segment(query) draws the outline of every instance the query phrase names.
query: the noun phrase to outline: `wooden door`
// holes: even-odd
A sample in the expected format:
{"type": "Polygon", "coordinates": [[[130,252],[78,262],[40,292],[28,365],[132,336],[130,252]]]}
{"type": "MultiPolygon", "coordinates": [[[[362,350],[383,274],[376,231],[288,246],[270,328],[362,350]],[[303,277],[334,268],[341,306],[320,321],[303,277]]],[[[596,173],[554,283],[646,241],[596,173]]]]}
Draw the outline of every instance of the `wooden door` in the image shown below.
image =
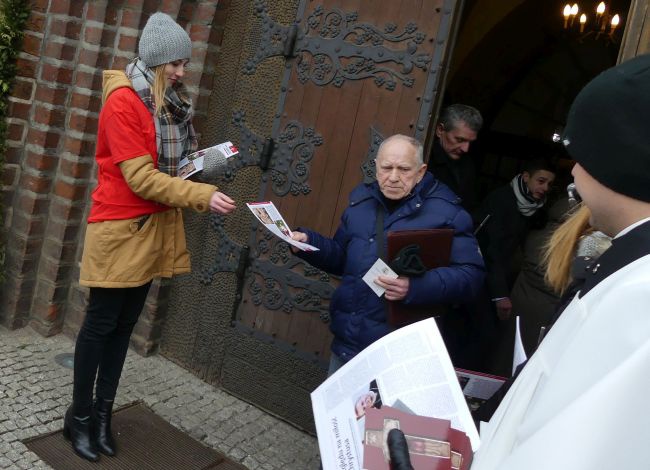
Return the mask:
{"type": "MultiPolygon", "coordinates": [[[[383,138],[399,132],[426,140],[432,113],[438,101],[455,1],[433,0],[323,0],[319,2],[302,0],[296,23],[290,26],[276,24],[268,13],[264,2],[258,0],[258,14],[264,29],[263,46],[246,64],[246,73],[254,73],[261,62],[280,53],[289,56],[272,135],[273,146],[268,141],[260,159],[263,173],[259,200],[273,200],[291,228],[308,227],[330,237],[335,232],[351,191],[360,182],[374,179],[374,158],[377,147],[383,138]]],[[[278,241],[261,226],[255,226],[250,237],[250,255],[234,325],[301,355],[325,362],[329,356],[328,301],[336,285],[336,279],[312,268],[291,254],[286,244],[278,241]]],[[[242,148],[261,148],[265,140],[247,131],[244,116],[237,116],[243,137],[242,148]]]]}

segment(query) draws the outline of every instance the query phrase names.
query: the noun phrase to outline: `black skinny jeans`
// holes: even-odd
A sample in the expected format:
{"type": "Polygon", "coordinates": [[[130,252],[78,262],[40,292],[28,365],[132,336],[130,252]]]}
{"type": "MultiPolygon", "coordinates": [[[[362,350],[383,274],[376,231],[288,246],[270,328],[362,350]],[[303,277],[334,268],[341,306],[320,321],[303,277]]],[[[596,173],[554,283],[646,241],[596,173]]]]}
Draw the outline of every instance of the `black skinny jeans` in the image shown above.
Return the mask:
{"type": "Polygon", "coordinates": [[[96,379],[96,397],[108,400],[114,400],[129,344],[130,336],[144,305],[151,282],[142,286],[131,288],[91,288],[86,316],[76,341],[74,364],[73,403],[76,416],[90,416],[93,398],[93,388],[96,379]]]}

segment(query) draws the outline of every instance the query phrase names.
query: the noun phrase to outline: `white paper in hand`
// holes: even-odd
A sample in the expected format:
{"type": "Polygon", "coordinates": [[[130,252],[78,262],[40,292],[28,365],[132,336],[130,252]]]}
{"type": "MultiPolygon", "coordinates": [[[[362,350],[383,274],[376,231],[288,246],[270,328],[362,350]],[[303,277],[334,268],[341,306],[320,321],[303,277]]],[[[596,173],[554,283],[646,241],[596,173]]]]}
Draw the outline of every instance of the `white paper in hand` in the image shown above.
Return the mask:
{"type": "Polygon", "coordinates": [[[362,278],[366,283],[379,297],[383,295],[386,290],[374,282],[379,276],[384,276],[389,277],[394,279],[399,276],[382,260],[379,257],[377,260],[366,274],[362,278]]]}

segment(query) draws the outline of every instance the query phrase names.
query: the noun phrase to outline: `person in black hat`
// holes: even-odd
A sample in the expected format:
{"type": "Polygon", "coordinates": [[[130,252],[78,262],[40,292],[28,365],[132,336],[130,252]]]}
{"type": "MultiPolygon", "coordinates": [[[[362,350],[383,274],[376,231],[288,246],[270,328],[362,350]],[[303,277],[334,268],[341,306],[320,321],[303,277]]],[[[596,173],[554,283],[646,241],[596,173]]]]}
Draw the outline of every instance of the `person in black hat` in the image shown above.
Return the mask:
{"type": "Polygon", "coordinates": [[[572,172],[578,192],[591,213],[590,224],[613,238],[611,247],[586,268],[584,283],[530,359],[481,435],[482,441],[471,470],[558,469],[586,470],[620,468],[647,468],[650,457],[650,413],[647,407],[647,391],[650,386],[650,314],[650,175],[650,139],[646,118],[650,109],[650,56],[646,54],[605,71],[585,86],[571,106],[562,142],[576,163],[572,172]]]}

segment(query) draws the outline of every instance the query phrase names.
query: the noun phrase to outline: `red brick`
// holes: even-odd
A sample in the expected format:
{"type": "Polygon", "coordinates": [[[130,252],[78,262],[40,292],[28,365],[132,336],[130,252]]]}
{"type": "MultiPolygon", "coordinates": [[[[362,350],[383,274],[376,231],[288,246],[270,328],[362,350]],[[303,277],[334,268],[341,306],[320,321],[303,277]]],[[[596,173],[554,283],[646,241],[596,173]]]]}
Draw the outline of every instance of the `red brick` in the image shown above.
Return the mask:
{"type": "Polygon", "coordinates": [[[44,194],[48,192],[51,184],[51,178],[48,176],[38,176],[30,174],[23,172],[20,179],[20,187],[33,192],[41,194],[44,194]]]}
{"type": "Polygon", "coordinates": [[[9,104],[8,115],[15,119],[28,120],[30,113],[32,104],[26,103],[20,103],[15,101],[9,100],[9,104]]]}
{"type": "Polygon", "coordinates": [[[42,245],[42,239],[38,238],[29,238],[18,236],[12,236],[8,242],[7,249],[12,252],[15,258],[19,258],[21,259],[26,257],[31,258],[35,257],[40,254],[42,245]]]}
{"type": "Polygon", "coordinates": [[[114,54],[100,51],[95,51],[88,49],[81,49],[79,56],[78,63],[92,67],[95,67],[101,69],[109,69],[114,54]]]}
{"type": "Polygon", "coordinates": [[[43,241],[42,254],[51,258],[60,260],[64,263],[73,263],[76,257],[77,245],[76,243],[69,243],[63,244],[58,240],[47,238],[43,241]]]}
{"type": "Polygon", "coordinates": [[[31,0],[30,3],[30,8],[32,12],[45,13],[47,12],[49,5],[49,0],[31,0]]]}
{"type": "Polygon", "coordinates": [[[101,99],[99,96],[89,95],[78,93],[73,93],[71,99],[70,108],[76,108],[87,111],[98,112],[101,106],[101,99]]]}
{"type": "Polygon", "coordinates": [[[43,234],[44,228],[43,219],[36,217],[27,216],[15,211],[12,220],[12,231],[20,236],[21,234],[25,238],[43,234]]]}
{"type": "Polygon", "coordinates": [[[84,210],[84,206],[79,204],[75,204],[68,200],[59,198],[52,198],[49,210],[50,217],[65,220],[70,220],[81,221],[84,210]]]}
{"type": "Polygon", "coordinates": [[[35,101],[39,101],[43,103],[47,103],[54,106],[62,106],[66,104],[68,93],[68,89],[59,87],[59,88],[52,87],[45,84],[40,84],[36,88],[35,101]]]}
{"type": "Polygon", "coordinates": [[[117,56],[114,59],[112,67],[114,69],[122,70],[127,66],[131,59],[129,57],[117,56]]]}
{"type": "Polygon", "coordinates": [[[200,81],[201,77],[201,73],[194,70],[187,70],[183,79],[183,82],[188,85],[198,85],[200,81]]]}
{"type": "Polygon", "coordinates": [[[16,61],[17,75],[19,77],[23,77],[32,79],[36,78],[36,72],[37,62],[33,60],[19,57],[16,61]]]}
{"type": "MultiPolygon", "coordinates": [[[[36,290],[36,297],[58,304],[59,303],[64,303],[68,295],[69,285],[67,282],[63,283],[53,283],[47,280],[37,283],[36,290]]],[[[62,266],[70,266],[65,264],[62,266]]]]}
{"type": "Polygon", "coordinates": [[[123,9],[122,16],[120,26],[130,28],[136,29],[140,29],[140,24],[142,16],[140,11],[123,9]]]}
{"type": "Polygon", "coordinates": [[[75,77],[75,85],[80,88],[83,88],[97,91],[101,90],[102,80],[102,75],[100,70],[95,71],[97,72],[91,73],[78,71],[75,77]]]}
{"type": "MultiPolygon", "coordinates": [[[[62,264],[57,260],[52,259],[48,257],[42,257],[39,267],[39,281],[43,280],[48,281],[48,284],[53,283],[55,284],[64,282],[68,280],[71,270],[70,264],[62,264]]],[[[36,298],[43,299],[47,299],[47,296],[37,292],[36,298]]],[[[50,295],[52,295],[53,291],[50,291],[50,295]]]]}
{"type": "Polygon", "coordinates": [[[16,198],[15,207],[27,214],[36,215],[46,215],[47,210],[49,203],[48,199],[43,197],[44,196],[39,197],[31,193],[23,192],[16,198]]]}
{"type": "Polygon", "coordinates": [[[127,10],[150,11],[156,12],[157,8],[157,0],[155,0],[156,5],[153,6],[153,11],[151,6],[146,3],[152,3],[152,0],[145,0],[144,2],[141,0],[124,0],[123,6],[125,11],[127,10]],[[150,8],[145,8],[148,6],[150,8]]]}
{"type": "Polygon", "coordinates": [[[117,35],[117,32],[113,30],[108,29],[104,29],[103,32],[101,39],[101,45],[105,47],[109,47],[111,48],[115,47],[115,43],[117,35]]]}
{"type": "Polygon", "coordinates": [[[57,19],[50,19],[50,34],[53,36],[58,36],[77,41],[80,37],[82,25],[76,22],[68,21],[57,19]]]}
{"type": "Polygon", "coordinates": [[[179,11],[183,0],[162,0],[159,10],[164,12],[168,14],[173,18],[174,18],[178,15],[174,14],[179,11]]]}
{"type": "Polygon", "coordinates": [[[68,85],[72,84],[73,78],[73,70],[65,67],[62,67],[50,64],[43,64],[41,70],[40,76],[43,81],[47,82],[51,82],[63,84],[68,85]]]}
{"type": "Polygon", "coordinates": [[[48,155],[27,151],[27,155],[25,159],[25,163],[27,167],[39,171],[52,171],[56,167],[58,160],[57,156],[48,155]]]}
{"type": "Polygon", "coordinates": [[[62,175],[70,177],[77,179],[87,179],[92,168],[92,164],[85,162],[70,161],[70,160],[63,158],[61,161],[60,167],[62,175]]]}
{"type": "Polygon", "coordinates": [[[72,137],[66,136],[64,147],[65,151],[77,156],[82,157],[90,157],[94,156],[95,143],[94,140],[85,140],[77,139],[72,137]]]}
{"type": "Polygon", "coordinates": [[[91,27],[87,26],[84,32],[84,39],[87,43],[95,45],[100,45],[112,47],[114,44],[116,32],[105,29],[96,27],[91,27]]]}
{"type": "MultiPolygon", "coordinates": [[[[194,13],[194,21],[206,24],[211,24],[217,9],[217,2],[210,1],[211,2],[199,2],[194,13]]],[[[224,0],[218,2],[219,7],[224,1],[224,0]]]]}
{"type": "Polygon", "coordinates": [[[196,41],[203,42],[207,43],[210,37],[211,27],[207,25],[195,24],[190,27],[190,36],[193,42],[196,41]]]}
{"type": "Polygon", "coordinates": [[[35,56],[41,56],[42,37],[34,35],[35,34],[25,33],[23,38],[22,49],[25,53],[35,56]]]}
{"type": "Polygon", "coordinates": [[[47,227],[47,236],[51,238],[59,240],[65,243],[68,242],[76,242],[77,237],[79,230],[79,225],[75,223],[70,223],[62,222],[54,220],[50,220],[47,227]]]}
{"type": "Polygon", "coordinates": [[[47,108],[43,106],[37,105],[35,107],[34,118],[33,120],[38,123],[48,125],[54,127],[58,127],[62,128],[65,124],[65,111],[62,109],[53,109],[47,108]]]}
{"type": "Polygon", "coordinates": [[[25,30],[38,33],[42,33],[44,31],[44,27],[46,18],[45,15],[33,12],[28,19],[25,25],[25,30]]]}
{"type": "Polygon", "coordinates": [[[135,52],[137,47],[137,37],[125,34],[121,34],[119,38],[118,46],[117,46],[120,51],[125,52],[135,52]]]}
{"type": "Polygon", "coordinates": [[[58,0],[52,2],[50,6],[50,14],[63,14],[78,18],[83,17],[83,12],[84,6],[87,2],[76,0],[58,0]]]}
{"type": "Polygon", "coordinates": [[[74,61],[76,52],[76,48],[70,45],[49,41],[45,47],[44,56],[50,58],[58,59],[66,61],[74,61]]]}
{"type": "Polygon", "coordinates": [[[26,100],[31,100],[34,88],[34,80],[17,79],[14,83],[12,90],[12,97],[19,99],[26,100]]]}
{"type": "Polygon", "coordinates": [[[85,198],[86,190],[86,186],[78,185],[74,185],[67,183],[63,181],[57,181],[54,190],[54,194],[63,198],[73,201],[80,200],[85,198]]]}
{"type": "Polygon", "coordinates": [[[55,150],[58,146],[61,137],[58,133],[50,131],[46,132],[30,127],[28,131],[26,140],[30,143],[41,147],[46,150],[50,149],[55,150]]]}
{"type": "Polygon", "coordinates": [[[179,10],[177,17],[177,21],[185,27],[188,22],[192,20],[193,14],[195,7],[194,2],[181,1],[183,2],[179,10]]]}
{"type": "Polygon", "coordinates": [[[86,12],[86,20],[94,21],[102,23],[106,23],[108,19],[106,16],[107,10],[107,6],[105,3],[93,2],[88,2],[88,6],[86,12]]]}
{"type": "Polygon", "coordinates": [[[4,164],[17,164],[21,162],[23,154],[24,147],[21,145],[17,146],[13,146],[9,145],[5,151],[4,160],[4,164]]]}
{"type": "Polygon", "coordinates": [[[70,115],[68,122],[68,128],[74,130],[81,132],[86,133],[96,134],[98,125],[98,119],[94,117],[87,116],[77,113],[73,111],[70,115]]]}
{"type": "Polygon", "coordinates": [[[7,133],[7,139],[17,141],[22,141],[25,127],[23,123],[17,123],[9,123],[7,133]]]}
{"type": "Polygon", "coordinates": [[[10,165],[5,164],[2,173],[2,182],[3,186],[15,186],[17,183],[17,179],[19,172],[18,166],[10,165]]]}

